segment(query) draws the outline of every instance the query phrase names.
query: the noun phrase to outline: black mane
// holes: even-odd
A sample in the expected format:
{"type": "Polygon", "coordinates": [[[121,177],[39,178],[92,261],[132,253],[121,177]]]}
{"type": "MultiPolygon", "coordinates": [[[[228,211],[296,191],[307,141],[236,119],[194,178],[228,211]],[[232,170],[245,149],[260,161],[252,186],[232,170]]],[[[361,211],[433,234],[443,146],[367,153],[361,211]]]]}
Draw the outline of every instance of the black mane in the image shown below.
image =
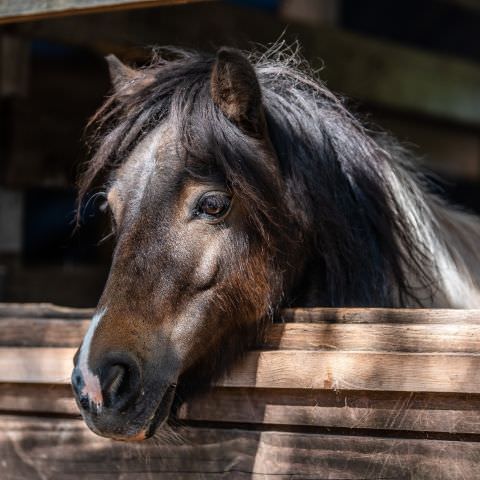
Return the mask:
{"type": "Polygon", "coordinates": [[[268,129],[279,164],[273,165],[264,159],[259,142],[240,131],[213,105],[209,88],[210,75],[215,56],[207,54],[173,49],[165,51],[170,60],[159,58],[140,73],[154,77],[154,81],[131,91],[129,95],[115,92],[93,119],[97,129],[96,152],[80,182],[80,199],[100,173],[120,164],[136,144],[159,123],[167,119],[179,128],[183,145],[189,153],[186,166],[195,175],[218,173],[224,176],[231,189],[249,205],[252,224],[260,237],[274,245],[281,255],[288,257],[293,250],[303,250],[303,262],[289,267],[296,270],[293,282],[284,293],[283,304],[310,306],[404,306],[424,303],[419,293],[430,295],[432,266],[414,233],[414,228],[405,212],[394,180],[407,183],[403,186],[413,202],[418,202],[420,208],[425,199],[415,197],[421,190],[397,146],[389,140],[374,139],[345,108],[341,101],[299,63],[296,56],[287,57],[278,47],[252,61],[261,86],[268,129]]]}

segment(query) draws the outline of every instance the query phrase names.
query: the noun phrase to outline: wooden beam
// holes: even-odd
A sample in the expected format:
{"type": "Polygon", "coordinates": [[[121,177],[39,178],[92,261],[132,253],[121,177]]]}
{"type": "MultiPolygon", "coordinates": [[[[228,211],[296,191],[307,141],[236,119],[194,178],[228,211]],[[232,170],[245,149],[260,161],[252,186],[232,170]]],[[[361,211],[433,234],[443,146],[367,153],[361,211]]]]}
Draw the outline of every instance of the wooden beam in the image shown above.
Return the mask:
{"type": "MultiPolygon", "coordinates": [[[[480,435],[480,424],[478,420],[480,408],[480,395],[396,392],[335,391],[317,390],[230,388],[217,387],[207,393],[183,404],[176,415],[180,422],[208,422],[212,424],[263,425],[267,428],[324,428],[378,430],[402,432],[421,432],[480,435]]],[[[0,383],[0,413],[11,412],[31,415],[40,414],[50,414],[76,417],[80,415],[72,394],[71,387],[66,384],[10,384],[0,383]]]]}
{"type": "MultiPolygon", "coordinates": [[[[383,323],[363,323],[349,324],[344,322],[330,323],[321,321],[324,311],[320,310],[317,315],[318,323],[294,323],[274,324],[269,327],[259,348],[280,350],[353,351],[431,353],[478,353],[480,349],[480,325],[455,322],[448,324],[421,324],[423,315],[415,314],[418,324],[413,321],[409,324],[383,323]]],[[[2,317],[0,313],[0,347],[79,347],[90,322],[88,318],[31,318],[19,316],[2,317]]],[[[79,309],[79,313],[83,314],[84,309],[79,309]]]]}
{"type": "MultiPolygon", "coordinates": [[[[337,352],[285,350],[277,351],[256,351],[248,353],[243,361],[235,365],[228,376],[216,382],[217,386],[241,388],[276,388],[339,390],[368,390],[422,392],[439,392],[480,393],[480,354],[422,354],[374,352],[337,352]]],[[[10,348],[0,348],[0,382],[11,383],[31,383],[60,384],[69,382],[72,366],[72,360],[76,349],[68,348],[10,348]]]]}
{"type": "Polygon", "coordinates": [[[376,324],[390,323],[397,324],[440,324],[455,325],[464,323],[468,325],[480,325],[480,309],[468,309],[464,310],[452,309],[414,309],[362,308],[319,308],[300,308],[284,309],[282,312],[282,318],[285,322],[318,323],[323,323],[376,324]]]}
{"type": "Polygon", "coordinates": [[[421,165],[438,173],[452,178],[476,181],[480,180],[480,135],[477,129],[453,125],[449,123],[436,121],[427,121],[423,118],[413,115],[400,115],[393,111],[382,111],[378,108],[368,112],[369,117],[373,123],[380,126],[398,139],[402,144],[407,145],[421,160],[421,165]]]}
{"type": "Polygon", "coordinates": [[[321,74],[331,88],[363,101],[401,111],[423,113],[436,118],[445,118],[453,121],[480,126],[480,67],[475,63],[422,51],[387,42],[351,33],[326,28],[316,34],[309,35],[309,40],[305,42],[305,51],[308,58],[322,58],[325,67],[321,74]]]}
{"type": "Polygon", "coordinates": [[[0,318],[44,318],[53,319],[58,318],[63,319],[67,318],[72,319],[85,319],[91,317],[95,310],[91,308],[76,308],[59,306],[49,303],[0,303],[0,318]]]}
{"type": "Polygon", "coordinates": [[[78,479],[95,478],[110,480],[121,478],[161,478],[165,480],[224,479],[228,478],[258,480],[272,477],[284,480],[295,478],[312,479],[392,479],[421,478],[425,480],[455,480],[477,478],[480,459],[480,442],[464,441],[388,438],[364,436],[299,433],[206,428],[179,428],[169,437],[171,442],[161,438],[135,445],[112,441],[92,434],[81,421],[69,419],[36,418],[5,416],[0,418],[0,475],[3,480],[16,480],[20,478],[78,479]]]}
{"type": "MultiPolygon", "coordinates": [[[[237,424],[248,424],[265,425],[271,428],[287,428],[288,426],[380,430],[400,432],[426,432],[468,434],[480,434],[479,412],[480,408],[480,395],[397,392],[339,391],[314,390],[231,388],[217,388],[182,405],[177,413],[181,421],[226,422],[237,424]]],[[[0,395],[0,409],[4,402],[0,395]]],[[[23,402],[28,408],[28,402],[23,402]]]]}
{"type": "MultiPolygon", "coordinates": [[[[259,348],[281,350],[354,351],[431,353],[478,353],[480,349],[480,310],[418,309],[394,309],[316,308],[306,309],[286,309],[281,312],[281,320],[287,323],[275,323],[268,328],[264,339],[259,348]]],[[[14,304],[0,304],[0,347],[79,347],[94,312],[94,309],[61,307],[50,304],[14,304]]]]}
{"type": "Polygon", "coordinates": [[[11,412],[27,414],[31,415],[42,414],[69,416],[80,416],[79,410],[74,400],[70,384],[18,384],[0,383],[0,412],[11,412]]]}
{"type": "MultiPolygon", "coordinates": [[[[334,323],[392,323],[397,324],[401,323],[422,324],[480,324],[480,309],[437,309],[415,308],[327,308],[323,307],[305,308],[284,308],[281,313],[281,320],[285,322],[323,323],[329,324],[334,323]]],[[[0,318],[59,319],[90,319],[94,313],[95,308],[76,308],[60,306],[50,303],[7,303],[0,303],[0,318]]]]}
{"type": "Polygon", "coordinates": [[[30,46],[28,41],[19,37],[0,33],[0,97],[26,97],[29,89],[30,71],[30,46]]]}
{"type": "MultiPolygon", "coordinates": [[[[433,353],[470,353],[475,354],[480,352],[480,325],[453,324],[449,325],[441,324],[424,325],[406,324],[344,324],[298,323],[274,324],[268,328],[264,342],[259,346],[264,349],[288,350],[343,351],[433,353]]],[[[2,324],[0,320],[0,329],[2,324]]]]}
{"type": "Polygon", "coordinates": [[[29,347],[33,346],[68,347],[78,347],[81,342],[90,322],[88,319],[64,318],[55,318],[51,319],[12,317],[4,318],[0,317],[0,346],[14,346],[29,347]]]}
{"type": "Polygon", "coordinates": [[[46,1],[28,0],[3,0],[0,4],[0,24],[15,23],[62,16],[67,16],[92,13],[107,12],[122,10],[136,9],[160,6],[178,4],[192,3],[206,0],[50,0],[46,1]]]}
{"type": "Polygon", "coordinates": [[[446,3],[450,3],[461,7],[474,10],[478,10],[480,7],[480,2],[477,1],[479,0],[440,0],[446,3]]]}
{"type": "Polygon", "coordinates": [[[363,353],[351,352],[272,351],[249,352],[244,361],[234,367],[229,376],[217,383],[221,386],[236,387],[316,389],[336,390],[371,390],[392,391],[480,393],[480,355],[444,354],[363,353]]]}
{"type": "Polygon", "coordinates": [[[281,0],[279,7],[279,13],[282,18],[289,22],[296,22],[314,26],[323,25],[328,25],[333,26],[339,23],[341,4],[340,0],[323,0],[319,1],[303,0],[281,0]]]}

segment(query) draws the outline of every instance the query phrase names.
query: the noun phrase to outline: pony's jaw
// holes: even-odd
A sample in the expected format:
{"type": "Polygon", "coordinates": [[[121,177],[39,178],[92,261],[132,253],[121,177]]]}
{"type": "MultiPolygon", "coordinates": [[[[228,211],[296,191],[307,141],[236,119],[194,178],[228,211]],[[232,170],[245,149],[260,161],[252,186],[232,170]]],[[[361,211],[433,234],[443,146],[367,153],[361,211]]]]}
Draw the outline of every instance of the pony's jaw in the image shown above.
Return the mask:
{"type": "Polygon", "coordinates": [[[94,410],[86,411],[80,404],[79,406],[83,419],[91,431],[100,436],[121,441],[142,441],[147,439],[154,435],[157,429],[162,428],[166,423],[170,415],[171,409],[175,396],[175,385],[169,385],[160,397],[160,401],[142,400],[140,392],[137,404],[133,406],[130,410],[122,411],[117,411],[105,408],[98,411],[94,410]]]}

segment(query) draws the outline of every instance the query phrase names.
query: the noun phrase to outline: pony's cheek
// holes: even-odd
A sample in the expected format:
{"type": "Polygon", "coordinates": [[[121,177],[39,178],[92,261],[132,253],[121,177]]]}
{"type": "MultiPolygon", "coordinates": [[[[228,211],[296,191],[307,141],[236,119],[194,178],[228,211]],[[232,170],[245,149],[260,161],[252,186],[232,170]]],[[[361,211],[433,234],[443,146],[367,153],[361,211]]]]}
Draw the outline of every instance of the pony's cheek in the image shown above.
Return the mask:
{"type": "Polygon", "coordinates": [[[217,252],[215,248],[211,247],[205,253],[201,258],[198,266],[195,270],[193,277],[193,282],[196,288],[200,290],[204,290],[212,286],[213,286],[219,270],[218,256],[217,252]]]}
{"type": "Polygon", "coordinates": [[[191,281],[194,287],[199,290],[205,290],[211,288],[216,284],[220,271],[220,266],[222,262],[222,256],[226,249],[225,243],[228,241],[228,236],[224,234],[220,233],[217,236],[208,238],[197,252],[196,265],[192,271],[191,281]]]}

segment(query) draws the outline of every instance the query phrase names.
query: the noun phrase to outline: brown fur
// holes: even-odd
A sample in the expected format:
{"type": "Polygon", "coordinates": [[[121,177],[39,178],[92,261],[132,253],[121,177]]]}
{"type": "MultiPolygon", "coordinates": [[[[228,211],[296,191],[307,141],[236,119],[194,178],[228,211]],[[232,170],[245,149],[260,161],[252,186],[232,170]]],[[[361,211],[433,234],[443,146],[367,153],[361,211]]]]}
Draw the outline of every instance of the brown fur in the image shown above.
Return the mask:
{"type": "Polygon", "coordinates": [[[406,157],[394,145],[372,138],[324,86],[282,61],[253,66],[237,51],[222,48],[215,57],[185,51],[170,61],[160,60],[145,70],[133,71],[113,60],[112,69],[116,91],[94,118],[101,134],[95,154],[80,182],[80,199],[100,174],[110,170],[107,196],[114,220],[117,241],[110,275],[98,307],[98,326],[86,336],[92,340],[80,353],[83,366],[88,353],[88,376],[93,388],[82,388],[82,376],[76,367],[72,376],[77,398],[88,425],[99,434],[125,439],[146,437],[168,417],[175,389],[180,400],[205,387],[263,335],[263,327],[281,306],[433,306],[439,294],[455,293],[452,286],[465,284],[467,273],[449,266],[465,266],[461,259],[476,258],[472,236],[478,232],[477,222],[436,204],[414,175],[406,157]],[[214,218],[199,210],[203,197],[210,195],[230,202],[224,216],[214,218]],[[94,391],[101,384],[103,405],[94,406],[81,393],[94,391]],[[449,223],[458,234],[450,236],[442,231],[449,223]],[[456,247],[445,246],[451,238],[456,247]]]}

